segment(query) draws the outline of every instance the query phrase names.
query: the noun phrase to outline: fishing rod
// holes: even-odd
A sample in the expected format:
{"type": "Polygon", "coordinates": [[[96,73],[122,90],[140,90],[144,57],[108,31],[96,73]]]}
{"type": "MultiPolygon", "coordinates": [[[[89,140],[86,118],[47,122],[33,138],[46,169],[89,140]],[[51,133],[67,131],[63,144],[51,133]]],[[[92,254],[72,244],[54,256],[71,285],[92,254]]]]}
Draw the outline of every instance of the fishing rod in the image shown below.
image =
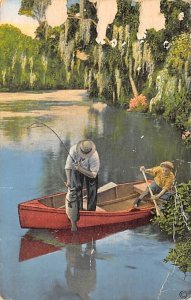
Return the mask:
{"type": "Polygon", "coordinates": [[[47,128],[53,132],[57,137],[60,141],[64,147],[64,148],[68,154],[71,158],[74,163],[76,163],[75,159],[73,158],[67,148],[64,143],[59,136],[51,127],[46,124],[42,122],[34,122],[36,123],[32,123],[29,127],[26,128],[28,129],[38,127],[43,127],[43,126],[47,128]],[[34,126],[35,125],[37,126],[34,126]]]}

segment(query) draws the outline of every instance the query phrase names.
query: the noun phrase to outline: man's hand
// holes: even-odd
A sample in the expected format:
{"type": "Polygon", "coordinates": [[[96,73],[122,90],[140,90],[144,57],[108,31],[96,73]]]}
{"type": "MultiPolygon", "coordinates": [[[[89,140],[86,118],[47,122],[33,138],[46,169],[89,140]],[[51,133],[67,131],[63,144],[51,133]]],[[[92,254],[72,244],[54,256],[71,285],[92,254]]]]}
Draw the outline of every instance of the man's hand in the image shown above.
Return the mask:
{"type": "Polygon", "coordinates": [[[71,185],[71,183],[72,182],[69,181],[65,182],[66,187],[69,187],[70,189],[71,185]]]}
{"type": "Polygon", "coordinates": [[[141,172],[145,172],[145,167],[143,166],[141,166],[140,169],[141,172]]]}
{"type": "Polygon", "coordinates": [[[79,162],[75,162],[74,164],[73,162],[73,166],[74,170],[75,170],[79,171],[80,165],[80,163],[79,162]]]}
{"type": "Polygon", "coordinates": [[[91,178],[95,178],[96,177],[96,173],[95,176],[93,172],[82,167],[78,161],[77,163],[73,163],[73,169],[81,173],[86,176],[91,178]]]}

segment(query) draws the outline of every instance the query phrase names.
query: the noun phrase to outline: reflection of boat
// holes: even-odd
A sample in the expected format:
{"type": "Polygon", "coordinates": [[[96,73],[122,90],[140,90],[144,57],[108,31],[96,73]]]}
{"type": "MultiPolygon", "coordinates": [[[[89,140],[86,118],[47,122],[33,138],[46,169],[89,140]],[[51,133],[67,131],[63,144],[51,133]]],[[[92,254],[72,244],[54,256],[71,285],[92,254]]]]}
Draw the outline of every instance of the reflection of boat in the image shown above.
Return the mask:
{"type": "Polygon", "coordinates": [[[141,225],[145,225],[149,221],[150,217],[146,217],[144,218],[130,222],[111,225],[93,227],[85,228],[79,228],[77,232],[73,233],[69,230],[42,230],[34,229],[30,230],[22,237],[20,247],[19,261],[22,261],[33,258],[60,250],[67,245],[72,244],[83,244],[90,243],[94,241],[102,239],[110,235],[127,229],[131,229],[141,225]]]}
{"type": "Polygon", "coordinates": [[[57,251],[61,249],[61,247],[59,246],[55,246],[52,242],[52,245],[50,242],[48,243],[42,239],[41,239],[38,237],[35,238],[35,235],[34,235],[29,232],[27,232],[27,234],[21,239],[19,257],[19,261],[22,261],[37,257],[43,255],[57,251]]]}
{"type": "MultiPolygon", "coordinates": [[[[145,183],[139,182],[129,183],[119,184],[98,193],[98,205],[95,211],[80,211],[80,219],[78,223],[78,227],[93,227],[102,225],[117,224],[140,220],[151,215],[151,210],[153,207],[153,203],[142,203],[138,209],[134,209],[132,204],[140,191],[146,188],[145,183]]],[[[59,193],[27,201],[19,204],[18,208],[20,223],[21,227],[26,228],[62,229],[70,228],[70,222],[67,217],[65,209],[65,201],[66,193],[59,193]]]]}

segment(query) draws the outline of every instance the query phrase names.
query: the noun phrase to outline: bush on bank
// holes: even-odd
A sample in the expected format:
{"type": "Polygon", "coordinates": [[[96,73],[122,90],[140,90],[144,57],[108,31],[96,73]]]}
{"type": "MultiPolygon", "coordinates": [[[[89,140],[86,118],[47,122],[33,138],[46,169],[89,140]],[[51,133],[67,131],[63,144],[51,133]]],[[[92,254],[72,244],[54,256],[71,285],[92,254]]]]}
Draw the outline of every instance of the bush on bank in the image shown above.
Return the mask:
{"type": "Polygon", "coordinates": [[[175,243],[175,248],[170,249],[169,253],[165,260],[166,262],[171,261],[175,265],[179,267],[181,271],[186,272],[191,272],[191,196],[190,198],[191,192],[191,180],[187,183],[182,183],[177,186],[175,195],[171,199],[171,200],[165,203],[163,207],[163,215],[159,218],[155,218],[154,222],[159,225],[160,229],[173,239],[175,243]]]}

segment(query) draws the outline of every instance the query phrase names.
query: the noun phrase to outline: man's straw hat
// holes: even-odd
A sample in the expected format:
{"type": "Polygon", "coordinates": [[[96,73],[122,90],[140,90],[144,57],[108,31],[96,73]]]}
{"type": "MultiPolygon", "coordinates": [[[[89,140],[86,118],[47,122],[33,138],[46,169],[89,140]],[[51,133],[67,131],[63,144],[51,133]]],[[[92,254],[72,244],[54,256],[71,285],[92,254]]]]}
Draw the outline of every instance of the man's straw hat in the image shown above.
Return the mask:
{"type": "Polygon", "coordinates": [[[173,170],[174,168],[174,166],[172,162],[168,161],[165,161],[160,164],[161,167],[165,167],[170,169],[173,170]]]}
{"type": "Polygon", "coordinates": [[[87,158],[91,157],[96,150],[96,147],[94,143],[90,140],[82,140],[78,142],[77,145],[76,150],[77,148],[77,153],[83,158],[87,158]]]}

